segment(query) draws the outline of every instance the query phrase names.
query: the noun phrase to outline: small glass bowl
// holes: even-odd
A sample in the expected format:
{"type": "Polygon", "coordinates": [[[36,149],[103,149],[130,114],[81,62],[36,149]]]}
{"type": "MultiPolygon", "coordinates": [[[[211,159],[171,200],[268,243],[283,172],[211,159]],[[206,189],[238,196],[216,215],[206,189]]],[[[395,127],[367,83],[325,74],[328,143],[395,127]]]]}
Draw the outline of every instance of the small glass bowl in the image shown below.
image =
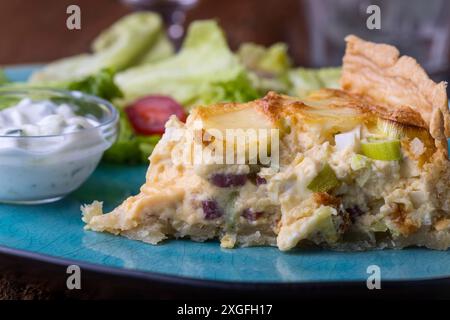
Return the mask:
{"type": "Polygon", "coordinates": [[[116,140],[118,129],[118,112],[110,103],[102,99],[75,91],[69,91],[50,89],[22,89],[18,90],[0,90],[0,109],[14,105],[22,99],[27,97],[33,101],[45,101],[50,100],[57,104],[67,104],[77,116],[94,116],[99,123],[96,127],[65,134],[42,136],[0,136],[0,202],[20,204],[36,204],[57,201],[76,189],[92,174],[101,159],[103,154],[116,140]]]}

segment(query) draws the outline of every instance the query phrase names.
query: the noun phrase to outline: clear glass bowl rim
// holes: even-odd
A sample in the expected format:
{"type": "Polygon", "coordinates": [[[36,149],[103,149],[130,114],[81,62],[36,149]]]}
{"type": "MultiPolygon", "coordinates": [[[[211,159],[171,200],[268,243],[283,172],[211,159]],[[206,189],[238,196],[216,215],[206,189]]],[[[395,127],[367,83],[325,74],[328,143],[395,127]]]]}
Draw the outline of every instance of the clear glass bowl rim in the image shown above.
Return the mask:
{"type": "Polygon", "coordinates": [[[29,88],[25,89],[0,89],[0,96],[13,95],[22,95],[26,98],[27,93],[38,92],[53,94],[56,96],[62,97],[66,96],[75,99],[82,99],[100,105],[104,105],[107,109],[109,114],[106,119],[98,125],[91,128],[85,129],[78,131],[56,135],[23,136],[12,136],[0,135],[0,139],[13,139],[17,140],[32,139],[39,139],[64,137],[76,135],[82,132],[84,133],[110,127],[116,125],[119,119],[119,114],[116,108],[108,101],[99,97],[78,91],[74,91],[50,88],[29,88]]]}

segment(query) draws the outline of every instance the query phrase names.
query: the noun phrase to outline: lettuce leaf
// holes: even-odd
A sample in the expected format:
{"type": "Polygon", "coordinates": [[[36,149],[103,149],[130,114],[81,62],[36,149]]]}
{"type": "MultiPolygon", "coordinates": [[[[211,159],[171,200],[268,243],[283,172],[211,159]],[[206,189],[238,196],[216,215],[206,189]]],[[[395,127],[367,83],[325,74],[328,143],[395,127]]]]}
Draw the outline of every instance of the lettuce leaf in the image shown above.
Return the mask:
{"type": "Polygon", "coordinates": [[[327,68],[321,68],[317,70],[317,75],[320,80],[323,87],[327,88],[340,89],[340,83],[339,83],[341,75],[341,67],[331,67],[327,68]]]}
{"type": "Polygon", "coordinates": [[[239,48],[237,54],[244,65],[249,69],[253,71],[275,75],[283,74],[288,71],[291,66],[291,61],[287,52],[287,45],[283,43],[276,43],[267,48],[263,46],[252,43],[243,43],[239,48]]]}
{"type": "MultiPolygon", "coordinates": [[[[30,79],[31,82],[52,81],[69,81],[79,79],[96,73],[105,68],[116,71],[125,69],[149,53],[155,44],[161,45],[161,33],[164,33],[162,20],[159,15],[149,12],[138,12],[125,16],[119,20],[110,27],[102,32],[94,41],[92,45],[93,54],[83,54],[61,59],[49,64],[42,69],[34,73],[30,79]]],[[[166,55],[168,50],[166,47],[164,55],[166,55]]]]}
{"type": "Polygon", "coordinates": [[[100,97],[107,100],[112,101],[113,99],[123,97],[123,95],[119,88],[114,81],[114,72],[109,69],[102,69],[97,74],[89,76],[81,80],[68,83],[65,87],[69,90],[74,90],[79,91],[100,97]]]}
{"type": "Polygon", "coordinates": [[[170,57],[170,56],[174,55],[175,51],[174,47],[172,43],[165,32],[161,32],[158,37],[155,43],[147,52],[145,52],[133,66],[157,62],[165,59],[170,57]]]}
{"type": "Polygon", "coordinates": [[[330,68],[315,69],[301,68],[297,68],[290,71],[289,70],[288,77],[292,85],[292,86],[289,92],[290,95],[302,97],[306,96],[310,92],[322,88],[340,88],[339,81],[341,73],[341,67],[332,67],[330,68]]]}
{"type": "Polygon", "coordinates": [[[117,74],[115,79],[124,94],[125,98],[121,103],[126,104],[140,97],[153,94],[169,95],[188,109],[195,105],[230,100],[242,102],[257,98],[257,93],[252,86],[243,66],[229,48],[224,35],[217,23],[211,20],[193,22],[189,27],[186,38],[179,53],[169,58],[156,63],[139,66],[131,68],[117,74]]]}
{"type": "Polygon", "coordinates": [[[277,43],[267,48],[263,46],[252,43],[245,43],[240,46],[237,54],[240,60],[245,66],[247,69],[254,88],[256,88],[260,93],[260,95],[264,95],[271,90],[283,93],[287,93],[290,87],[290,83],[288,79],[287,74],[291,66],[291,60],[288,55],[286,43],[277,43]]]}
{"type": "Polygon", "coordinates": [[[24,90],[34,88],[48,88],[79,91],[102,98],[109,101],[113,101],[114,99],[122,97],[123,95],[119,88],[114,81],[114,71],[107,69],[103,69],[94,74],[75,81],[54,81],[34,83],[20,82],[11,82],[4,84],[1,88],[1,90],[24,90]]]}
{"type": "Polygon", "coordinates": [[[113,146],[105,152],[102,160],[113,163],[122,163],[131,164],[146,163],[155,146],[162,136],[159,135],[143,136],[135,134],[131,125],[125,112],[121,111],[120,114],[120,131],[117,140],[113,146]]]}

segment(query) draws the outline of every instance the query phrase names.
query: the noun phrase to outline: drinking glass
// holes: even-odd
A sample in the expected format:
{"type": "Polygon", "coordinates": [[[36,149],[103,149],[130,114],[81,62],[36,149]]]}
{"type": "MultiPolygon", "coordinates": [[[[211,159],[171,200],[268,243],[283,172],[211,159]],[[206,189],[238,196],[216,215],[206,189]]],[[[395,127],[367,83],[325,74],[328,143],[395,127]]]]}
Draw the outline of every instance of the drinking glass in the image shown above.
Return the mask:
{"type": "Polygon", "coordinates": [[[354,34],[370,41],[388,43],[396,46],[402,54],[406,54],[415,58],[433,76],[437,77],[448,74],[450,19],[450,1],[444,0],[397,0],[393,1],[371,0],[305,0],[307,21],[310,40],[310,60],[312,65],[317,67],[321,66],[340,65],[345,48],[344,37],[349,34],[354,34]],[[371,13],[367,13],[367,8],[371,5],[378,5],[380,9],[381,25],[380,29],[371,30],[366,26],[366,22],[371,13]]]}
{"type": "Polygon", "coordinates": [[[183,24],[185,20],[186,12],[196,4],[198,0],[120,0],[125,4],[131,6],[135,10],[150,10],[159,13],[162,17],[167,28],[168,35],[177,47],[178,46],[184,33],[184,29],[183,24]]]}

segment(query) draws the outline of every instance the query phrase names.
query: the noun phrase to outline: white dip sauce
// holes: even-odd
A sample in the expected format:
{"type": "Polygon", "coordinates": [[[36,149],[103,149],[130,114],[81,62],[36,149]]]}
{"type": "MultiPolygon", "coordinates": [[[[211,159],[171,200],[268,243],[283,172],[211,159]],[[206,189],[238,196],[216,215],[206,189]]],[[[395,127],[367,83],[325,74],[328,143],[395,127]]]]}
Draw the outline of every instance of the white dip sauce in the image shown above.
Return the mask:
{"type": "Polygon", "coordinates": [[[0,201],[9,202],[35,202],[55,199],[63,196],[79,187],[94,170],[101,158],[103,153],[110,145],[102,136],[97,127],[100,123],[96,118],[90,115],[84,117],[76,115],[72,107],[66,104],[57,104],[51,101],[33,101],[29,99],[22,99],[18,104],[0,111],[0,201]]]}
{"type": "Polygon", "coordinates": [[[90,118],[75,115],[70,106],[66,104],[57,105],[50,101],[43,101],[33,102],[32,100],[25,98],[16,105],[0,111],[0,136],[40,136],[57,135],[74,132],[97,126],[99,123],[94,117],[90,118]]]}

